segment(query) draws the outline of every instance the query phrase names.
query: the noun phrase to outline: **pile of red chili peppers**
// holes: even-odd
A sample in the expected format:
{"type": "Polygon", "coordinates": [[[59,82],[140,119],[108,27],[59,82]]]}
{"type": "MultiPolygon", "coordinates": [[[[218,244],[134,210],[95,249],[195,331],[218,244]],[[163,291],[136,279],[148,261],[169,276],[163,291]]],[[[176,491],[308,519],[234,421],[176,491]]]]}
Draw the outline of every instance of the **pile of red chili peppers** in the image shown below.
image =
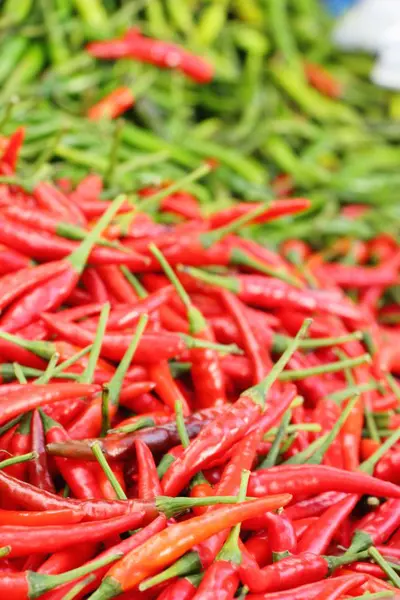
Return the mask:
{"type": "MultiPolygon", "coordinates": [[[[386,295],[399,281],[400,247],[386,235],[365,243],[340,240],[323,254],[295,240],[286,243],[278,254],[240,235],[244,227],[303,211],[310,205],[306,198],[285,198],[267,203],[241,203],[204,219],[197,199],[178,181],[160,189],[146,188],[134,200],[121,195],[111,202],[101,199],[102,179],[93,173],[73,188],[68,180],[27,184],[14,176],[25,132],[21,129],[2,142],[0,198],[0,453],[0,597],[18,600],[42,597],[48,600],[92,599],[225,600],[236,598],[255,600],[328,600],[352,598],[400,598],[400,410],[399,309],[386,295]],[[158,212],[174,214],[174,225],[161,224],[157,219],[158,212]]],[[[212,161],[197,168],[191,180],[219,167],[212,161]]]]}

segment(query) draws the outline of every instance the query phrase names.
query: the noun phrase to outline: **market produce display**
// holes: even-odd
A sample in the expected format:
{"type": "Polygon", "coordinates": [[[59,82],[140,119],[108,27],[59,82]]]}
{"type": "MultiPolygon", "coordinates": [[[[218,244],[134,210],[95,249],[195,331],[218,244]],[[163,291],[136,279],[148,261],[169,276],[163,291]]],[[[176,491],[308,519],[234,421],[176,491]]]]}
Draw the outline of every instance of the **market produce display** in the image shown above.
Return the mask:
{"type": "Polygon", "coordinates": [[[398,180],[399,97],[368,82],[369,58],[339,53],[329,42],[329,19],[316,0],[118,2],[113,1],[4,2],[1,14],[0,112],[0,598],[60,600],[230,600],[327,600],[400,598],[400,315],[398,288],[400,266],[398,180]]]}

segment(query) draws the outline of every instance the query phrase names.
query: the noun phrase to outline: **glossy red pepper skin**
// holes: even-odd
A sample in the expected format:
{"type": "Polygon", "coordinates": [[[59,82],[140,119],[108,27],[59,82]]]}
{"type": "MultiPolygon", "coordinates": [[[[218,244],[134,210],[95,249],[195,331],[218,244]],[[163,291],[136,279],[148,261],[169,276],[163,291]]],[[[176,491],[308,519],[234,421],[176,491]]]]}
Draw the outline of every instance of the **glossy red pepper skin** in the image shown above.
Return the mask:
{"type": "Polygon", "coordinates": [[[261,469],[251,475],[248,490],[249,495],[261,496],[271,493],[280,493],[285,492],[290,493],[295,497],[316,494],[327,491],[334,491],[360,494],[367,493],[385,497],[400,498],[400,489],[392,483],[385,482],[361,473],[344,471],[323,465],[283,465],[264,470],[261,469]]]}
{"type": "MultiPolygon", "coordinates": [[[[310,205],[310,201],[305,198],[291,198],[289,199],[280,199],[269,204],[264,213],[256,218],[253,222],[260,223],[264,223],[279,217],[290,214],[295,214],[307,209],[310,205]]],[[[236,204],[232,207],[215,213],[211,215],[209,221],[211,229],[215,229],[232,222],[254,210],[261,205],[260,203],[248,202],[236,204]]]]}
{"type": "Polygon", "coordinates": [[[130,89],[124,85],[116,89],[104,97],[97,103],[90,108],[87,113],[88,118],[93,121],[97,121],[103,119],[114,119],[121,115],[134,105],[134,97],[130,89]]]}
{"type": "MultiPolygon", "coordinates": [[[[37,570],[39,573],[43,573],[51,575],[55,575],[78,567],[95,556],[98,550],[99,544],[97,543],[90,543],[84,542],[66,549],[55,552],[48,557],[37,570]]],[[[47,597],[50,593],[45,596],[47,600],[47,597]]]]}
{"type": "MultiPolygon", "coordinates": [[[[151,314],[165,304],[170,297],[173,291],[172,287],[166,287],[140,300],[136,300],[131,304],[116,305],[111,311],[107,323],[107,331],[113,331],[127,329],[136,323],[141,314],[151,314]]],[[[83,325],[89,329],[96,329],[97,325],[97,319],[93,318],[85,321],[83,325]]]]}
{"type": "Polygon", "coordinates": [[[175,410],[175,402],[179,401],[182,407],[183,413],[185,416],[191,414],[191,409],[186,399],[181,392],[171,374],[169,365],[167,361],[159,361],[158,363],[150,364],[148,367],[148,371],[150,378],[156,383],[156,391],[159,396],[167,407],[171,410],[175,410]]]}
{"type": "MultiPolygon", "coordinates": [[[[313,420],[321,425],[321,431],[319,435],[324,435],[330,431],[340,416],[340,409],[338,405],[327,397],[318,402],[313,414],[313,420]]],[[[340,435],[333,442],[324,455],[323,464],[340,468],[344,466],[342,445],[340,435]]]]}
{"type": "MultiPolygon", "coordinates": [[[[102,495],[96,477],[92,470],[86,465],[77,461],[70,461],[60,458],[55,458],[56,467],[69,487],[74,497],[80,499],[102,498],[102,495]]],[[[47,443],[54,443],[69,440],[70,438],[68,434],[59,423],[49,420],[44,413],[43,417],[46,429],[46,439],[47,443]]]]}
{"type": "Polygon", "coordinates": [[[138,526],[143,522],[144,512],[136,512],[100,522],[96,522],[72,524],[67,527],[63,526],[41,527],[24,527],[6,526],[2,527],[2,538],[6,545],[10,544],[12,548],[9,554],[9,558],[23,556],[27,556],[33,553],[41,552],[48,553],[59,550],[78,543],[83,539],[89,542],[91,541],[96,542],[104,540],[108,536],[126,531],[130,529],[138,526]]]}
{"type": "Polygon", "coordinates": [[[132,500],[124,501],[112,501],[91,499],[89,500],[79,500],[67,498],[63,498],[55,494],[41,490],[27,483],[24,483],[0,471],[0,489],[5,498],[9,498],[17,505],[30,510],[46,510],[71,509],[82,516],[87,521],[97,521],[110,519],[125,515],[129,512],[134,512],[138,514],[144,512],[147,520],[151,520],[158,516],[158,513],[153,502],[144,502],[132,500]]]}
{"type": "Polygon", "coordinates": [[[7,246],[0,245],[0,276],[15,272],[25,268],[28,268],[32,266],[32,262],[30,258],[16,251],[6,247],[7,246]]]}
{"type": "Polygon", "coordinates": [[[341,526],[344,520],[350,515],[360,496],[353,494],[348,494],[345,498],[328,508],[321,517],[307,528],[298,543],[297,548],[298,552],[310,552],[314,554],[324,554],[327,550],[332,539],[336,532],[341,526]]]}
{"type": "MultiPolygon", "coordinates": [[[[246,596],[247,600],[316,600],[320,594],[324,593],[327,587],[327,581],[322,581],[309,584],[307,584],[285,591],[261,594],[249,594],[246,596]]],[[[337,577],[335,579],[336,586],[341,589],[347,590],[350,578],[353,586],[361,585],[365,580],[365,576],[361,575],[356,575],[352,576],[346,575],[337,577]]]]}
{"type": "Polygon", "coordinates": [[[394,449],[388,452],[378,463],[373,474],[377,477],[384,480],[393,482],[398,485],[400,484],[400,449],[394,449]]]}
{"type": "Polygon", "coordinates": [[[55,310],[70,296],[71,291],[76,285],[80,275],[72,269],[67,269],[51,278],[27,293],[13,304],[2,316],[0,320],[0,327],[4,330],[10,332],[15,332],[28,325],[43,312],[55,310]]]}
{"type": "Polygon", "coordinates": [[[216,560],[207,570],[193,598],[196,600],[209,600],[213,595],[220,600],[233,600],[237,590],[239,582],[238,567],[233,563],[229,561],[216,560]]]}
{"type": "MultiPolygon", "coordinates": [[[[221,367],[218,353],[212,349],[194,348],[190,350],[190,357],[192,365],[191,373],[196,393],[196,408],[202,409],[226,403],[225,381],[221,367]]],[[[208,325],[207,328],[201,332],[195,334],[196,338],[208,341],[215,342],[213,334],[208,325]]]]}
{"type": "Polygon", "coordinates": [[[97,270],[105,284],[109,292],[120,302],[132,305],[138,303],[138,296],[123,274],[120,268],[116,265],[108,265],[104,266],[98,266],[97,270]]]}
{"type": "Polygon", "coordinates": [[[235,404],[230,407],[222,417],[214,419],[211,423],[203,428],[201,432],[185,451],[181,457],[170,466],[162,481],[163,490],[166,495],[176,495],[188,482],[195,473],[207,465],[211,458],[222,453],[242,437],[248,431],[250,427],[261,415],[262,408],[250,398],[243,396],[235,404]]]}
{"type": "Polygon", "coordinates": [[[241,343],[244,347],[246,354],[252,363],[253,369],[253,384],[257,384],[266,376],[268,365],[266,360],[263,360],[263,352],[269,351],[260,345],[257,338],[252,330],[251,321],[248,317],[248,313],[245,306],[233,294],[226,290],[221,290],[221,296],[222,300],[233,319],[238,329],[241,343]]]}
{"type": "Polygon", "coordinates": [[[381,544],[387,541],[391,534],[395,532],[400,525],[400,500],[394,499],[389,499],[378,507],[373,513],[368,514],[359,521],[355,523],[355,531],[352,542],[351,547],[356,549],[359,548],[362,550],[372,545],[381,544]]]}
{"type": "Polygon", "coordinates": [[[41,181],[37,184],[33,192],[33,196],[38,203],[40,207],[47,211],[51,214],[56,215],[67,222],[71,222],[80,225],[86,225],[86,220],[79,207],[69,201],[69,199],[59,190],[50,183],[41,181]]]}
{"type": "Polygon", "coordinates": [[[80,280],[84,287],[87,292],[95,302],[98,302],[103,304],[110,301],[110,297],[106,288],[100,276],[95,268],[90,267],[85,269],[81,276],[80,280]]]}
{"type": "Polygon", "coordinates": [[[269,513],[266,516],[269,546],[274,560],[278,560],[288,554],[292,554],[296,552],[297,544],[297,539],[295,530],[290,518],[286,516],[283,511],[281,514],[269,513]]]}
{"type": "Polygon", "coordinates": [[[158,596],[157,595],[157,600],[192,600],[196,592],[196,588],[187,578],[182,578],[168,585],[166,589],[158,596]]]}
{"type": "Polygon", "coordinates": [[[72,509],[59,509],[61,510],[45,511],[24,511],[0,510],[0,525],[39,526],[58,525],[76,523],[82,521],[82,515],[80,515],[72,509]]]}
{"type": "Polygon", "coordinates": [[[0,280],[0,309],[2,310],[19,296],[52,277],[55,276],[68,268],[68,266],[65,262],[61,261],[54,261],[50,263],[20,270],[20,271],[3,276],[0,280]]]}
{"type": "Polygon", "coordinates": [[[158,476],[156,466],[151,452],[144,442],[137,438],[135,445],[138,474],[138,497],[143,500],[150,500],[161,495],[162,491],[160,482],[158,476]]]}
{"type": "Polygon", "coordinates": [[[93,42],[88,45],[87,49],[89,53],[98,58],[107,59],[112,59],[124,57],[130,58],[155,65],[162,68],[173,68],[181,71],[186,75],[198,83],[207,83],[212,80],[214,73],[212,65],[202,58],[194,55],[185,50],[180,46],[155,39],[142,36],[137,29],[130,29],[122,39],[99,42],[93,42]]]}
{"type": "MultiPolygon", "coordinates": [[[[163,530],[167,524],[167,520],[164,515],[160,515],[151,523],[136,533],[121,541],[111,545],[97,556],[96,559],[101,558],[118,553],[126,554],[130,551],[141,545],[153,536],[163,530]]],[[[96,578],[85,586],[77,597],[77,600],[84,597],[98,586],[109,568],[107,566],[96,569],[93,573],[96,578]]],[[[68,591],[75,585],[75,581],[54,590],[48,597],[46,594],[46,600],[61,600],[68,591]]],[[[90,556],[88,559],[90,564],[90,556]]],[[[84,560],[85,564],[88,561],[84,560]]]]}
{"type": "Polygon", "coordinates": [[[3,397],[0,398],[0,424],[4,424],[11,419],[20,414],[49,403],[54,403],[69,398],[71,399],[83,397],[89,397],[98,392],[99,388],[95,385],[72,383],[58,383],[52,384],[34,386],[35,389],[23,389],[9,394],[7,398],[3,397]]]}
{"type": "MultiPolygon", "coordinates": [[[[262,430],[258,430],[244,437],[236,446],[229,461],[225,467],[219,483],[215,488],[214,495],[237,495],[240,488],[241,475],[244,469],[251,470],[256,454],[259,441],[262,435],[262,430]]],[[[223,546],[229,534],[229,530],[224,530],[200,544],[195,548],[198,553],[203,568],[208,568],[216,558],[218,553],[223,546]]],[[[214,507],[209,507],[206,511],[212,511],[214,507]]]]}
{"type": "Polygon", "coordinates": [[[45,438],[43,424],[39,412],[37,410],[33,411],[31,427],[32,451],[37,452],[37,458],[29,462],[29,479],[30,483],[38,488],[51,492],[55,492],[55,488],[49,469],[46,450],[45,447],[45,438]]]}
{"type": "Polygon", "coordinates": [[[270,592],[286,590],[293,588],[300,582],[305,584],[319,581],[327,576],[329,572],[329,566],[326,559],[310,553],[305,553],[298,555],[284,558],[278,562],[267,566],[261,570],[251,569],[242,564],[239,568],[241,580],[246,584],[253,593],[270,592]]]}
{"type": "Polygon", "coordinates": [[[25,127],[18,127],[15,131],[9,138],[0,160],[0,168],[2,173],[9,173],[15,171],[19,155],[20,150],[23,144],[25,137],[25,127]]]}
{"type": "MultiPolygon", "coordinates": [[[[15,456],[22,455],[29,452],[32,444],[31,435],[31,420],[32,416],[31,413],[27,413],[22,419],[11,439],[8,447],[11,455],[15,456]]],[[[20,463],[11,466],[5,469],[6,473],[23,481],[27,479],[29,463],[20,463]]]]}
{"type": "MultiPolygon", "coordinates": [[[[0,217],[0,243],[3,243],[35,259],[44,261],[64,258],[73,252],[80,245],[72,241],[57,237],[49,234],[45,235],[21,224],[16,228],[13,222],[3,217],[0,217]]],[[[91,264],[122,264],[127,266],[133,270],[137,269],[140,271],[146,266],[148,262],[146,258],[134,252],[127,253],[111,248],[97,246],[92,250],[89,260],[91,264]]]]}
{"type": "MultiPolygon", "coordinates": [[[[180,355],[185,349],[185,343],[178,335],[167,332],[163,333],[146,333],[141,336],[135,355],[135,361],[139,363],[153,363],[164,359],[168,359],[180,355]]],[[[82,327],[73,323],[67,322],[47,313],[42,315],[43,319],[52,330],[69,341],[82,347],[94,342],[94,332],[88,331],[82,327]]],[[[101,355],[106,358],[116,361],[121,360],[127,349],[131,341],[131,335],[125,334],[117,334],[105,333],[101,349],[101,355]]]]}

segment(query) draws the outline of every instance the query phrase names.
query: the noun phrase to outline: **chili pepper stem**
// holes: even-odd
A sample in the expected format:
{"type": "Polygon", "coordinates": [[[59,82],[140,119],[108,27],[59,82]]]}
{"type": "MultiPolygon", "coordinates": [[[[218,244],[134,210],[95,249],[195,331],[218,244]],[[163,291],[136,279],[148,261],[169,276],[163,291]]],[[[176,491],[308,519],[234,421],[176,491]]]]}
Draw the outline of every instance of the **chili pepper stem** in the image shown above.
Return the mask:
{"type": "Polygon", "coordinates": [[[101,234],[113,217],[118,211],[126,200],[126,195],[120,195],[113,201],[84,240],[74,252],[68,256],[68,260],[77,273],[81,273],[85,267],[93,246],[101,234]]]}
{"type": "Polygon", "coordinates": [[[171,517],[187,509],[194,507],[209,506],[221,504],[233,504],[237,502],[237,498],[234,496],[223,496],[201,497],[197,498],[177,497],[160,496],[156,498],[156,509],[164,513],[167,517],[171,517]]]}
{"type": "Polygon", "coordinates": [[[26,462],[37,459],[39,457],[38,456],[37,452],[31,452],[21,455],[15,456],[0,462],[0,469],[3,469],[9,466],[26,462]]]}
{"type": "Polygon", "coordinates": [[[92,572],[121,558],[122,554],[113,554],[91,562],[83,566],[58,575],[50,575],[32,572],[29,572],[29,582],[30,592],[29,597],[32,599],[38,598],[45,593],[63,584],[71,581],[92,572]]]}
{"type": "Polygon", "coordinates": [[[275,363],[270,372],[264,380],[255,386],[245,391],[245,395],[251,398],[254,402],[259,404],[264,408],[266,394],[274,382],[281,374],[286,365],[293,353],[297,350],[299,342],[306,334],[312,322],[312,319],[305,319],[298,333],[291,343],[288,346],[277,362],[275,363]]]}
{"type": "Polygon", "coordinates": [[[396,572],[383,557],[377,549],[373,547],[368,549],[368,553],[373,559],[382,569],[386,574],[396,588],[400,589],[400,576],[396,572]]]}
{"type": "Polygon", "coordinates": [[[400,440],[400,429],[391,434],[379,448],[365,461],[359,466],[359,470],[363,472],[371,475],[373,473],[375,466],[382,457],[386,454],[388,450],[400,440]]]}
{"type": "Polygon", "coordinates": [[[35,341],[27,340],[17,336],[4,331],[0,331],[0,338],[15,344],[22,348],[23,348],[46,360],[50,360],[52,356],[56,351],[55,345],[50,342],[35,341]]]}
{"type": "Polygon", "coordinates": [[[139,591],[144,591],[173,578],[193,574],[199,572],[202,568],[201,562],[198,553],[194,551],[188,553],[178,560],[172,565],[157,575],[142,582],[139,586],[139,591]]]}
{"type": "Polygon", "coordinates": [[[0,558],[2,558],[6,556],[10,553],[11,549],[11,546],[5,546],[0,548],[0,558]]]}
{"type": "Polygon", "coordinates": [[[127,496],[115,476],[104,455],[98,442],[95,442],[92,446],[92,451],[97,460],[114,490],[118,499],[123,500],[127,500],[127,496]]]}
{"type": "Polygon", "coordinates": [[[271,202],[267,202],[244,214],[228,224],[221,227],[200,235],[200,239],[203,246],[207,249],[211,247],[215,243],[244,226],[248,224],[266,211],[271,204],[271,202]]]}

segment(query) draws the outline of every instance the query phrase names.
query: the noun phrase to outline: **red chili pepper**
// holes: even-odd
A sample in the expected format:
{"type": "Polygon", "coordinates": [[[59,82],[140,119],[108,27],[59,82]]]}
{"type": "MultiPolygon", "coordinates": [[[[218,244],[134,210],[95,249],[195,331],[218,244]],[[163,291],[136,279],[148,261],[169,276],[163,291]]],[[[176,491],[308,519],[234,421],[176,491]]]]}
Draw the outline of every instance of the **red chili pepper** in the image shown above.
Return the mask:
{"type": "Polygon", "coordinates": [[[16,251],[6,247],[7,246],[0,245],[0,276],[15,272],[32,266],[32,262],[30,258],[16,251]]]}
{"type": "Polygon", "coordinates": [[[306,62],[304,68],[307,79],[310,84],[323,94],[332,98],[338,98],[343,94],[342,86],[339,81],[332,76],[325,68],[318,64],[306,62]]]}
{"type": "Polygon", "coordinates": [[[25,135],[25,127],[19,127],[8,139],[7,144],[4,149],[3,153],[0,160],[0,169],[2,173],[6,172],[6,174],[14,172],[16,168],[19,154],[24,141],[25,135]]]}
{"type": "Polygon", "coordinates": [[[239,578],[237,565],[227,560],[219,560],[212,564],[206,571],[197,591],[196,592],[193,597],[196,600],[208,600],[212,594],[216,597],[218,595],[219,600],[233,600],[236,593],[239,582],[239,578]]]}
{"type": "MultiPolygon", "coordinates": [[[[0,235],[0,242],[23,253],[28,255],[37,260],[41,260],[45,261],[62,259],[74,252],[79,246],[76,242],[36,231],[32,228],[27,227],[20,224],[17,229],[13,222],[1,216],[0,222],[1,226],[0,235]]],[[[90,261],[93,265],[116,264],[126,265],[133,270],[142,270],[148,263],[146,257],[132,251],[128,252],[123,252],[117,249],[97,246],[90,251],[90,261]]]]}
{"type": "Polygon", "coordinates": [[[115,119],[121,115],[134,105],[135,100],[132,91],[127,86],[122,86],[117,88],[103,98],[89,109],[87,113],[89,120],[95,121],[103,119],[115,119]]]}
{"type": "MultiPolygon", "coordinates": [[[[126,554],[136,548],[161,531],[166,527],[167,521],[165,515],[160,515],[151,523],[136,533],[130,536],[124,540],[108,547],[107,549],[97,556],[96,561],[117,554],[126,554]]],[[[87,583],[81,591],[79,599],[89,593],[99,585],[102,578],[109,568],[105,567],[94,569],[95,561],[90,561],[91,555],[86,559],[82,560],[88,568],[92,565],[92,573],[95,577],[92,581],[87,583]],[[87,564],[86,560],[90,560],[87,564]]],[[[56,590],[49,596],[46,595],[46,600],[61,600],[68,591],[77,583],[73,582],[56,590]]]]}
{"type": "MultiPolygon", "coordinates": [[[[226,466],[223,472],[219,483],[214,490],[214,495],[237,495],[239,491],[243,470],[249,470],[251,469],[256,456],[257,447],[263,430],[259,430],[248,435],[239,442],[230,460],[226,466]]],[[[202,567],[207,568],[212,564],[230,532],[226,530],[210,538],[195,548],[198,554],[202,567]]]]}
{"type": "Polygon", "coordinates": [[[156,392],[163,401],[166,406],[173,410],[177,400],[181,403],[183,409],[184,415],[189,415],[191,411],[189,406],[185,398],[177,386],[171,374],[169,365],[167,361],[161,361],[158,363],[148,365],[148,370],[149,376],[156,382],[156,392]]]}
{"type": "Polygon", "coordinates": [[[398,270],[400,258],[400,254],[398,252],[395,256],[384,264],[373,267],[367,267],[346,265],[338,263],[325,263],[316,269],[316,273],[321,280],[327,279],[333,281],[336,285],[346,288],[361,288],[373,286],[383,286],[387,287],[395,284],[398,279],[398,270]]]}
{"type": "MultiPolygon", "coordinates": [[[[326,397],[319,402],[313,413],[313,420],[321,425],[321,431],[319,435],[324,435],[330,431],[339,417],[341,412],[339,406],[333,401],[326,397]]],[[[323,463],[329,466],[333,466],[339,468],[343,468],[344,466],[342,445],[340,437],[337,437],[327,451],[324,457],[323,463]]]]}
{"type": "MultiPolygon", "coordinates": [[[[115,331],[129,328],[136,323],[141,314],[150,314],[158,309],[168,301],[173,291],[173,287],[168,287],[160,290],[142,299],[135,301],[133,305],[118,305],[111,310],[107,323],[107,329],[115,331]]],[[[97,327],[97,320],[91,319],[84,322],[85,327],[92,329],[97,327]]]]}
{"type": "MultiPolygon", "coordinates": [[[[122,384],[130,364],[137,350],[138,344],[141,338],[147,323],[147,317],[142,315],[137,326],[135,333],[131,338],[125,352],[121,358],[119,365],[112,378],[108,381],[107,386],[105,401],[107,409],[108,421],[112,420],[116,414],[118,409],[119,396],[122,384]]],[[[102,429],[103,397],[95,400],[69,429],[68,434],[74,437],[88,437],[98,435],[102,429]]],[[[104,335],[102,338],[102,344],[104,344],[104,335]]]]}
{"type": "Polygon", "coordinates": [[[47,182],[39,182],[35,187],[33,191],[33,195],[39,206],[41,208],[51,214],[56,215],[67,222],[71,222],[78,225],[86,225],[86,219],[77,205],[70,202],[68,198],[59,190],[51,184],[47,182]]]}
{"type": "Polygon", "coordinates": [[[53,403],[66,399],[72,399],[82,397],[89,397],[98,392],[99,389],[97,385],[80,384],[75,383],[62,383],[42,385],[36,385],[35,388],[22,389],[9,394],[6,398],[0,396],[0,424],[5,423],[16,416],[22,413],[39,407],[44,404],[53,403]]]}
{"type": "MultiPolygon", "coordinates": [[[[316,600],[321,593],[323,593],[326,588],[331,586],[331,581],[323,581],[299,586],[286,591],[261,594],[250,594],[245,598],[248,600],[316,600]]],[[[334,578],[338,589],[348,590],[348,588],[350,578],[354,587],[361,584],[365,581],[365,576],[361,575],[347,575],[334,578]]]]}
{"type": "Polygon", "coordinates": [[[83,516],[79,514],[72,509],[58,509],[60,510],[44,511],[31,511],[27,512],[7,510],[0,510],[0,525],[33,526],[43,526],[64,525],[81,522],[83,516]]]}
{"type": "Polygon", "coordinates": [[[279,514],[271,513],[267,513],[268,533],[268,541],[274,563],[291,554],[296,552],[297,540],[294,527],[290,519],[283,513],[279,514]]]}
{"type": "Polygon", "coordinates": [[[389,451],[380,461],[379,461],[374,471],[374,475],[379,478],[388,481],[390,481],[398,485],[400,484],[400,448],[389,451]]]}
{"type": "MultiPolygon", "coordinates": [[[[164,492],[168,495],[173,495],[183,488],[193,475],[208,464],[212,458],[225,452],[244,436],[256,422],[262,414],[266,395],[279,373],[284,367],[308,327],[308,323],[305,323],[296,337],[265,379],[259,384],[243,393],[236,402],[226,411],[222,417],[218,417],[203,429],[197,437],[189,446],[178,460],[173,463],[165,475],[162,482],[164,492]]],[[[267,415],[274,421],[280,414],[279,409],[277,413],[267,415]]]]}
{"type": "Polygon", "coordinates": [[[37,452],[37,458],[29,462],[29,479],[30,483],[38,488],[51,492],[55,492],[54,484],[49,470],[45,446],[44,431],[42,422],[38,410],[33,411],[31,428],[32,446],[32,451],[37,452]]]}
{"type": "Polygon", "coordinates": [[[143,500],[149,500],[161,495],[161,485],[158,477],[157,470],[152,454],[147,445],[139,439],[135,440],[135,445],[138,474],[138,497],[143,500]]]}
{"type": "MultiPolygon", "coordinates": [[[[147,333],[142,336],[135,354],[135,362],[147,364],[169,359],[181,355],[187,347],[191,349],[196,347],[203,348],[207,346],[214,349],[213,344],[187,336],[184,338],[177,334],[164,331],[160,331],[156,333],[147,333]]],[[[41,315],[46,324],[61,337],[81,347],[89,345],[94,342],[94,333],[76,324],[63,320],[52,314],[46,313],[41,315]]],[[[101,355],[117,362],[122,358],[130,344],[132,338],[130,334],[106,333],[103,338],[101,350],[101,355]]]]}
{"type": "Polygon", "coordinates": [[[67,269],[68,265],[63,261],[55,261],[51,263],[30,268],[23,269],[15,273],[11,273],[5,276],[0,279],[0,309],[2,310],[19,296],[52,277],[67,269]]]}
{"type": "Polygon", "coordinates": [[[357,321],[364,318],[356,307],[351,305],[345,297],[339,299],[331,294],[321,290],[300,290],[291,286],[283,281],[259,275],[220,276],[200,271],[188,266],[184,271],[189,274],[207,283],[225,288],[236,294],[244,303],[266,309],[285,307],[294,310],[314,311],[319,310],[331,314],[357,321]]]}
{"type": "Polygon", "coordinates": [[[244,305],[232,294],[225,290],[221,290],[221,297],[226,307],[233,319],[239,331],[240,335],[245,351],[253,366],[253,383],[257,384],[266,376],[268,364],[263,359],[263,352],[267,351],[258,343],[257,339],[252,330],[244,305]]]}
{"type": "Polygon", "coordinates": [[[109,292],[121,303],[134,304],[138,301],[138,296],[131,285],[127,280],[122,271],[121,268],[116,265],[108,265],[104,266],[98,266],[97,270],[104,282],[109,292]]]}
{"type": "Polygon", "coordinates": [[[64,550],[61,550],[50,555],[48,559],[43,562],[41,566],[37,570],[37,572],[51,575],[55,575],[79,567],[87,561],[94,557],[98,550],[98,543],[81,543],[75,546],[72,546],[64,550]]]}
{"type": "Polygon", "coordinates": [[[351,494],[332,506],[313,524],[309,526],[298,542],[297,549],[298,553],[309,552],[316,554],[322,554],[326,552],[333,537],[344,521],[350,514],[359,499],[358,495],[351,494]]]}
{"type": "Polygon", "coordinates": [[[96,522],[72,524],[67,527],[60,525],[44,527],[35,527],[3,526],[1,532],[4,543],[11,546],[9,557],[27,556],[32,553],[49,553],[78,543],[82,541],[101,541],[114,534],[123,532],[140,525],[143,521],[144,511],[139,511],[111,519],[96,522]]]}
{"type": "MultiPolygon", "coordinates": [[[[55,458],[56,467],[59,472],[75,497],[80,499],[101,498],[102,496],[97,480],[92,470],[86,465],[77,461],[68,461],[67,459],[55,458]]],[[[63,442],[69,440],[69,436],[62,426],[42,412],[41,414],[45,430],[47,443],[63,442]]]]}
{"type": "MultiPolygon", "coordinates": [[[[254,219],[254,223],[264,223],[282,216],[293,214],[307,210],[310,206],[310,200],[305,198],[296,198],[284,199],[282,198],[269,204],[261,215],[254,219]]],[[[252,203],[246,202],[244,203],[238,203],[227,209],[212,214],[209,220],[211,229],[218,228],[231,222],[242,216],[247,214],[263,204],[259,203],[252,203]]]]}
{"type": "Polygon", "coordinates": [[[178,580],[170,584],[157,598],[157,600],[191,600],[196,592],[196,587],[193,583],[193,578],[189,576],[178,580]]]}
{"type": "Polygon", "coordinates": [[[344,597],[343,594],[351,591],[362,583],[360,579],[348,577],[348,580],[341,585],[338,585],[335,578],[331,581],[326,583],[326,586],[323,592],[322,592],[317,596],[316,600],[336,600],[344,597]]]}
{"type": "Polygon", "coordinates": [[[197,517],[192,518],[181,523],[172,524],[162,532],[154,536],[135,550],[129,553],[111,569],[108,572],[100,587],[92,596],[92,600],[101,599],[106,600],[132,588],[145,579],[169,564],[174,562],[197,543],[200,543],[218,532],[233,526],[239,522],[283,505],[290,501],[289,495],[261,499],[257,501],[235,504],[228,507],[222,507],[197,517]]]}
{"type": "Polygon", "coordinates": [[[358,494],[372,494],[392,498],[400,498],[400,490],[396,485],[382,481],[360,472],[350,472],[323,465],[282,465],[263,470],[263,468],[251,475],[249,485],[249,495],[259,496],[271,493],[290,493],[295,498],[299,496],[317,494],[328,491],[339,491],[358,494]]]}
{"type": "Polygon", "coordinates": [[[103,566],[117,559],[121,555],[117,554],[93,562],[91,567],[83,567],[58,575],[51,576],[46,574],[41,574],[28,570],[17,572],[5,572],[0,573],[0,594],[6,597],[12,595],[15,600],[25,600],[28,598],[33,598],[43,594],[59,586],[66,582],[72,581],[82,575],[86,575],[90,573],[90,569],[103,566]]]}
{"type": "MultiPolygon", "coordinates": [[[[27,412],[22,418],[11,439],[8,447],[11,455],[16,456],[26,454],[31,449],[31,422],[32,414],[27,412]]],[[[23,462],[10,466],[4,470],[5,472],[23,481],[27,479],[28,463],[23,462]]]]}
{"type": "MultiPolygon", "coordinates": [[[[76,285],[88,259],[92,254],[91,250],[99,235],[105,227],[122,202],[117,200],[97,223],[79,247],[63,261],[64,267],[61,273],[58,269],[45,285],[37,286],[13,305],[9,311],[0,319],[0,325],[4,330],[14,331],[28,324],[41,312],[58,308],[69,296],[76,285]]],[[[15,231],[21,231],[19,227],[15,231]]]]}
{"type": "Polygon", "coordinates": [[[345,564],[353,562],[357,559],[357,555],[344,555],[340,557],[327,557],[317,556],[311,553],[302,553],[298,555],[286,557],[279,561],[262,569],[249,568],[245,565],[240,565],[239,569],[241,579],[249,588],[253,592],[272,592],[292,589],[299,583],[305,584],[310,583],[317,582],[331,574],[335,569],[345,564]]]}
{"type": "MultiPolygon", "coordinates": [[[[205,408],[226,402],[225,388],[223,375],[220,367],[218,354],[214,350],[210,349],[195,348],[190,351],[190,359],[192,364],[191,371],[192,378],[196,393],[196,400],[199,408],[205,408]]],[[[174,286],[178,294],[186,309],[190,333],[197,338],[213,342],[214,340],[213,334],[201,312],[193,304],[188,294],[181,284],[168,263],[160,251],[153,245],[150,246],[151,251],[160,263],[167,276],[174,286]]]]}
{"type": "Polygon", "coordinates": [[[95,268],[86,268],[83,273],[80,280],[86,290],[93,300],[94,301],[103,304],[110,301],[110,297],[102,279],[99,274],[95,268]]]}
{"type": "Polygon", "coordinates": [[[142,36],[140,32],[136,29],[130,29],[122,39],[96,42],[90,43],[87,47],[87,51],[93,56],[104,59],[114,59],[126,57],[156,65],[162,68],[177,69],[198,83],[207,83],[212,80],[214,73],[212,65],[202,58],[194,55],[177,45],[159,40],[142,36]]]}
{"type": "Polygon", "coordinates": [[[384,543],[390,536],[400,525],[400,501],[395,499],[391,499],[382,504],[373,514],[368,514],[362,519],[355,524],[355,532],[348,552],[356,552],[367,548],[372,545],[384,543]]]}

